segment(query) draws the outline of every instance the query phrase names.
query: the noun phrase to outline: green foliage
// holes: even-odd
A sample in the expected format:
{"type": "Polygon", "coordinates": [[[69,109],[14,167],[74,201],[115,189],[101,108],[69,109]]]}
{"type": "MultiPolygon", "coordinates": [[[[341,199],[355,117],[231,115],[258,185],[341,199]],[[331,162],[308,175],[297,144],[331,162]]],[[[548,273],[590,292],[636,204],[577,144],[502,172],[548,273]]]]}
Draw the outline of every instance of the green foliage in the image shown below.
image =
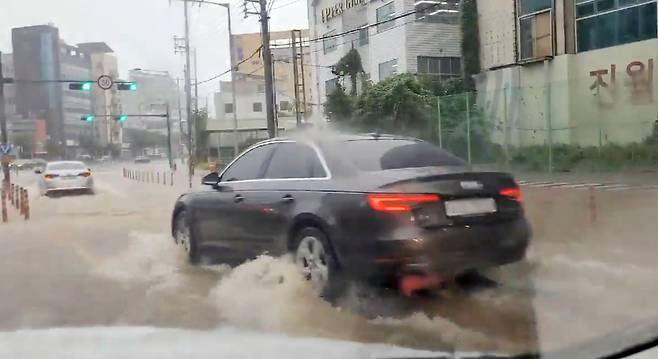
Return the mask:
{"type": "Polygon", "coordinates": [[[474,90],[475,86],[471,76],[480,73],[480,45],[478,19],[477,8],[477,0],[463,0],[462,7],[462,54],[464,70],[464,79],[465,87],[470,90],[474,90]]]}
{"type": "Polygon", "coordinates": [[[358,75],[364,72],[360,55],[356,49],[353,48],[345,54],[334,66],[331,72],[340,77],[349,76],[351,85],[351,94],[356,96],[357,92],[357,85],[358,75]]]}
{"type": "Polygon", "coordinates": [[[327,99],[324,105],[324,114],[333,122],[344,124],[351,120],[354,110],[353,106],[354,106],[352,98],[346,94],[343,88],[340,84],[337,84],[336,89],[331,93],[327,95],[327,99]]]}
{"type": "Polygon", "coordinates": [[[416,135],[426,131],[432,108],[433,96],[413,75],[405,73],[391,77],[372,86],[368,91],[363,94],[357,103],[358,122],[357,127],[367,130],[376,130],[380,131],[416,135]]]}

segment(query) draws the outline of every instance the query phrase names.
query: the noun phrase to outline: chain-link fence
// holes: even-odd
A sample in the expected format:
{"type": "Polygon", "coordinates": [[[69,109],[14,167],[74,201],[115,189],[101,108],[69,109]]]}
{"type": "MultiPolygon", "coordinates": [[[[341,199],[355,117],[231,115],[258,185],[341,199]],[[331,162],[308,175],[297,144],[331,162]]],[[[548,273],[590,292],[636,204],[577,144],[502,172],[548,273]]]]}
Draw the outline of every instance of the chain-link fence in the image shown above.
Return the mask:
{"type": "Polygon", "coordinates": [[[433,133],[429,138],[438,145],[469,161],[473,166],[485,168],[500,168],[519,171],[577,171],[652,170],[658,167],[658,124],[656,120],[656,103],[651,89],[612,89],[590,79],[579,80],[538,86],[506,87],[491,90],[436,97],[435,125],[431,126],[433,133]]]}

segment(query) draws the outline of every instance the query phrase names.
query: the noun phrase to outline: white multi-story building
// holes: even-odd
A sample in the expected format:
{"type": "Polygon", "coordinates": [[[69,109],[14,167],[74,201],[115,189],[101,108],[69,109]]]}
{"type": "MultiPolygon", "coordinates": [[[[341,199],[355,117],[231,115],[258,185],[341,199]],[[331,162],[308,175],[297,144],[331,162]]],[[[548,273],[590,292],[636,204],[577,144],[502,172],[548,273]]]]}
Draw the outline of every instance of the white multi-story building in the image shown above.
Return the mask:
{"type": "MultiPolygon", "coordinates": [[[[442,1],[432,0],[314,0],[308,2],[308,13],[310,29],[311,48],[308,60],[314,73],[312,90],[321,105],[326,99],[326,95],[334,89],[338,79],[331,69],[350,49],[355,48],[360,54],[365,74],[375,83],[397,73],[429,74],[444,77],[461,76],[461,41],[459,1],[455,0],[442,1]],[[319,41],[313,39],[324,39],[319,41]]],[[[322,113],[322,108],[313,109],[322,113]]]]}

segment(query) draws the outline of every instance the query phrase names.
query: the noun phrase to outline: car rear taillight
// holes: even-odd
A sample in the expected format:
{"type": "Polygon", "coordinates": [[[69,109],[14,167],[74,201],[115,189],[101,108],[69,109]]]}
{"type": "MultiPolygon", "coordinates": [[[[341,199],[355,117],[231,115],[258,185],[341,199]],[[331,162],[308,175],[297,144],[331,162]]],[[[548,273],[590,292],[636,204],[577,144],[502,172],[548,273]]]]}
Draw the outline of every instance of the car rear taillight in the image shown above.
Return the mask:
{"type": "Polygon", "coordinates": [[[47,179],[52,179],[59,176],[56,174],[47,174],[43,176],[47,179]]]}
{"type": "Polygon", "coordinates": [[[79,176],[85,177],[89,177],[91,176],[91,172],[87,171],[86,172],[80,173],[79,176]]]}
{"type": "Polygon", "coordinates": [[[518,202],[522,202],[522,196],[520,188],[516,187],[512,187],[514,188],[509,188],[501,189],[499,192],[500,195],[507,197],[514,200],[518,202]]]}
{"type": "Polygon", "coordinates": [[[368,202],[371,208],[377,211],[392,213],[400,213],[409,212],[414,205],[424,203],[439,202],[439,195],[423,194],[372,194],[368,196],[368,202]]]}

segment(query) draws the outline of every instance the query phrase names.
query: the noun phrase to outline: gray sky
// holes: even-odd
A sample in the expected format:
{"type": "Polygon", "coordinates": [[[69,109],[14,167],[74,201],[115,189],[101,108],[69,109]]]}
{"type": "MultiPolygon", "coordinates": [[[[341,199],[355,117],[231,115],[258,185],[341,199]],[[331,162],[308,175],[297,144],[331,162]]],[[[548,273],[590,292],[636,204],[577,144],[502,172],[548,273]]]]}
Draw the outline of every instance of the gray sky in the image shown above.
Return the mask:
{"type": "MultiPolygon", "coordinates": [[[[138,67],[143,69],[166,70],[177,76],[182,77],[183,56],[173,54],[173,35],[183,36],[183,5],[179,0],[0,0],[0,52],[11,52],[11,29],[15,27],[52,23],[59,28],[61,37],[69,44],[84,42],[104,41],[113,49],[118,59],[121,75],[126,75],[129,69],[138,67]]],[[[211,5],[190,6],[192,24],[190,30],[192,43],[198,50],[199,79],[203,80],[228,69],[229,65],[226,9],[211,5]]],[[[306,0],[274,0],[271,22],[272,31],[307,27],[306,0]]],[[[234,33],[258,32],[260,27],[255,15],[245,20],[242,15],[242,0],[223,0],[229,1],[232,7],[234,33]]],[[[204,101],[205,96],[218,89],[218,82],[214,81],[200,86],[200,106],[204,101]]]]}

